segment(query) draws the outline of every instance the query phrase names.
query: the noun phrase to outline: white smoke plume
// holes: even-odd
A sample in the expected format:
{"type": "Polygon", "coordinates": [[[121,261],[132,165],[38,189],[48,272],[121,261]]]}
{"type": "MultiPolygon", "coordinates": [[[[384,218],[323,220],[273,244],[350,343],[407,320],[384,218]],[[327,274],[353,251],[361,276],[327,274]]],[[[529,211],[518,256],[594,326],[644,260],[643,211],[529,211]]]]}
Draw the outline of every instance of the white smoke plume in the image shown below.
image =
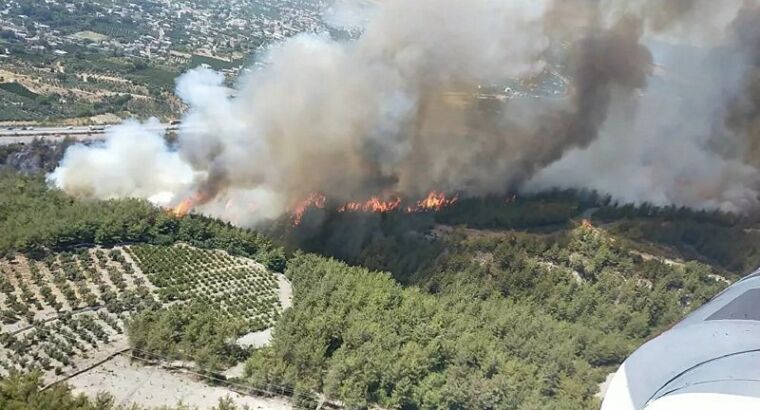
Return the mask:
{"type": "Polygon", "coordinates": [[[47,177],[56,185],[74,195],[104,199],[112,199],[123,197],[156,198],[157,202],[170,202],[174,193],[190,189],[199,175],[186,163],[180,159],[179,154],[169,150],[163,137],[159,131],[162,127],[156,119],[143,124],[131,120],[108,130],[105,142],[90,146],[74,145],[66,151],[64,163],[47,177]]]}
{"type": "Polygon", "coordinates": [[[149,129],[156,125],[129,123],[111,130],[105,145],[71,148],[49,180],[72,194],[92,198],[137,197],[175,204],[188,196],[197,199],[197,210],[245,225],[283,213],[311,193],[320,192],[337,201],[365,199],[371,195],[421,196],[432,190],[478,195],[561,187],[597,189],[620,200],[744,211],[757,207],[760,176],[753,162],[727,149],[759,138],[744,126],[726,126],[726,117],[747,89],[747,75],[754,67],[748,51],[754,45],[738,42],[731,28],[741,7],[754,8],[755,1],[593,1],[389,0],[343,12],[334,6],[330,15],[363,32],[355,41],[336,41],[325,35],[300,35],[273,46],[262,58],[263,66],[240,80],[236,93],[224,86],[222,75],[206,69],[191,70],[177,81],[177,93],[189,106],[174,149],[149,129]],[[566,92],[546,97],[524,95],[503,101],[475,98],[481,85],[510,83],[528,87],[551,76],[564,79],[566,92]],[[725,55],[736,63],[725,69],[725,55]],[[685,49],[692,60],[681,61],[685,49]]]}

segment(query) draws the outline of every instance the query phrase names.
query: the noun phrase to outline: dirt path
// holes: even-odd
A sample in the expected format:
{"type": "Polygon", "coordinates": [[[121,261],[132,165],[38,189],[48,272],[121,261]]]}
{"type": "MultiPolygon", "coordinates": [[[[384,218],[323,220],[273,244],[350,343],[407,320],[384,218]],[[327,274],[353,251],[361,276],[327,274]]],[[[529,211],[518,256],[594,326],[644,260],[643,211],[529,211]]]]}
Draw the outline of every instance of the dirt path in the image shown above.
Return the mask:
{"type": "Polygon", "coordinates": [[[292,285],[288,279],[282,274],[277,274],[278,288],[278,294],[280,303],[282,307],[283,311],[291,307],[292,307],[293,292],[292,285]]]}

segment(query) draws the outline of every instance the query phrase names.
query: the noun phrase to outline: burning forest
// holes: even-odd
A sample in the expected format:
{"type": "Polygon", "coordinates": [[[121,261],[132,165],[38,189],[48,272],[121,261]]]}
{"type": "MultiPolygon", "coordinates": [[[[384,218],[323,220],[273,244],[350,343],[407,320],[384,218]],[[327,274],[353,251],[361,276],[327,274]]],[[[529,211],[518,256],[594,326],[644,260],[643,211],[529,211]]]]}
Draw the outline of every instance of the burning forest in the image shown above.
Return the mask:
{"type": "Polygon", "coordinates": [[[143,125],[133,120],[112,128],[103,144],[69,147],[59,167],[48,176],[50,183],[73,195],[86,198],[142,197],[181,216],[193,212],[216,216],[247,227],[288,214],[297,226],[308,208],[330,208],[339,213],[412,213],[443,209],[464,198],[533,193],[556,188],[595,190],[621,201],[751,213],[760,208],[760,165],[755,154],[758,144],[758,58],[760,5],[750,0],[671,2],[558,0],[524,1],[390,0],[375,4],[362,19],[361,35],[353,40],[335,40],[328,34],[302,34],[273,45],[257,56],[257,67],[239,80],[234,91],[226,86],[222,75],[207,69],[190,70],[176,81],[176,92],[188,106],[175,143],[167,144],[154,119],[143,125]],[[513,89],[505,84],[532,85],[542,78],[552,78],[547,91],[513,89]]]}
{"type": "MultiPolygon", "coordinates": [[[[403,200],[398,196],[393,196],[388,199],[382,199],[376,195],[365,201],[347,202],[334,209],[339,213],[371,213],[382,214],[394,212],[400,212],[408,214],[426,212],[435,212],[452,205],[458,201],[458,194],[447,196],[445,193],[432,191],[425,197],[417,201],[411,202],[403,200]]],[[[304,213],[310,208],[325,209],[328,203],[327,198],[322,194],[312,194],[292,208],[292,218],[294,226],[298,226],[302,221],[304,213]]]]}

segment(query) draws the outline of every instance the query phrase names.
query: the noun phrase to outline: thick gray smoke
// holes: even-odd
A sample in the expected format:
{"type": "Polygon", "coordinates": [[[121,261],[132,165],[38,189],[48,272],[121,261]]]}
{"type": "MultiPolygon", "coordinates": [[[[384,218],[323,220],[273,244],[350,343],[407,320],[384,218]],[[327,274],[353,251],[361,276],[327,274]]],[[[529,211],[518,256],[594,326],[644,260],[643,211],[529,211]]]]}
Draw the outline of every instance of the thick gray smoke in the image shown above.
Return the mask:
{"type": "Polygon", "coordinates": [[[101,198],[135,196],[172,206],[191,196],[200,210],[244,225],[278,215],[315,191],[337,200],[361,200],[373,195],[399,195],[414,198],[435,190],[475,195],[504,193],[514,189],[537,190],[552,187],[592,188],[621,200],[745,211],[758,205],[759,160],[749,153],[759,149],[757,118],[757,66],[758,24],[754,1],[594,1],[386,0],[370,7],[364,2],[358,19],[355,4],[342,12],[338,2],[329,12],[337,24],[363,27],[356,41],[334,41],[326,35],[300,35],[274,46],[262,58],[263,66],[241,80],[234,98],[219,74],[203,69],[190,71],[177,81],[177,93],[189,106],[174,151],[148,126],[131,123],[110,130],[109,140],[101,146],[72,148],[49,180],[72,194],[101,198]],[[519,89],[508,98],[494,99],[483,87],[494,84],[519,89]],[[551,93],[523,92],[550,80],[564,82],[551,93]]]}
{"type": "Polygon", "coordinates": [[[645,43],[655,58],[656,67],[647,87],[635,100],[616,99],[610,106],[607,119],[600,130],[598,139],[585,149],[572,149],[565,153],[562,159],[542,170],[528,183],[527,189],[536,191],[555,186],[591,189],[610,194],[618,201],[635,203],[648,202],[660,205],[672,204],[697,208],[744,212],[758,209],[760,189],[760,162],[753,148],[760,140],[756,124],[758,120],[757,89],[757,51],[760,44],[760,9],[755,2],[740,1],[710,2],[667,2],[667,7],[656,9],[654,2],[641,1],[650,6],[644,14],[655,18],[648,21],[653,31],[645,43]]]}

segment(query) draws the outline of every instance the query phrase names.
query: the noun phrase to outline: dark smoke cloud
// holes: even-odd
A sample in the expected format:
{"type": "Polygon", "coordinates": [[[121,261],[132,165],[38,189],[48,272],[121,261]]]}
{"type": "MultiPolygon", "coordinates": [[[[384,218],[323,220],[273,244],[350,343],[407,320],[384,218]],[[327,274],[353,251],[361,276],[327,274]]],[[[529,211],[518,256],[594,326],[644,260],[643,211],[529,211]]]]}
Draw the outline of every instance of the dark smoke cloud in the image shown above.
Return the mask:
{"type": "Polygon", "coordinates": [[[643,31],[640,18],[626,16],[609,29],[594,30],[576,44],[569,57],[570,69],[573,78],[572,97],[574,108],[572,112],[561,115],[561,119],[550,129],[539,128],[538,135],[554,135],[560,143],[555,145],[554,149],[543,153],[535,163],[534,168],[541,168],[559,159],[566,150],[571,147],[585,148],[596,139],[599,127],[605,122],[610,102],[614,92],[626,94],[645,87],[653,66],[652,56],[647,48],[639,43],[643,31]]]}
{"type": "Polygon", "coordinates": [[[619,200],[745,211],[758,205],[758,167],[757,28],[756,2],[614,0],[521,1],[385,0],[351,24],[361,22],[362,35],[356,41],[338,42],[326,36],[301,35],[274,46],[264,57],[264,66],[243,79],[234,100],[220,75],[207,70],[190,71],[178,81],[177,92],[190,106],[174,152],[153,133],[116,127],[111,140],[123,142],[122,133],[139,134],[149,152],[132,153],[129,144],[110,142],[103,147],[73,149],[50,180],[71,193],[98,197],[137,196],[171,204],[191,195],[205,199],[199,210],[243,224],[278,215],[312,192],[322,192],[336,201],[362,199],[374,194],[416,197],[435,189],[471,195],[500,194],[516,188],[535,190],[553,187],[589,188],[612,194],[619,200]],[[525,94],[502,100],[482,96],[481,85],[519,83],[523,89],[551,78],[565,82],[565,93],[541,97],[525,94]],[[149,165],[138,169],[123,163],[137,156],[147,158],[149,165]],[[738,63],[725,69],[723,53],[738,63]],[[155,180],[146,176],[155,173],[167,176],[155,180]]]}
{"type": "MultiPolygon", "coordinates": [[[[748,51],[757,46],[752,34],[760,19],[751,12],[757,8],[756,2],[693,2],[686,4],[672,4],[641,13],[648,27],[655,26],[651,17],[660,13],[667,17],[667,24],[659,24],[644,42],[656,57],[655,71],[646,90],[632,102],[614,101],[597,141],[585,149],[568,151],[559,162],[539,172],[529,185],[533,191],[553,186],[597,189],[625,202],[651,202],[660,205],[672,204],[744,212],[757,209],[760,178],[752,147],[751,122],[758,118],[752,103],[752,71],[748,51]],[[680,34],[681,43],[673,43],[673,32],[680,34]],[[720,35],[714,28],[721,26],[720,35]]],[[[635,2],[626,8],[629,12],[636,6],[635,2]]],[[[645,1],[637,4],[653,5],[645,1]]]]}
{"type": "Polygon", "coordinates": [[[744,160],[756,167],[760,167],[760,6],[756,5],[746,4],[740,11],[736,19],[731,26],[731,32],[736,52],[746,58],[748,67],[743,80],[743,92],[732,103],[726,118],[726,125],[740,140],[739,146],[744,160]]]}

